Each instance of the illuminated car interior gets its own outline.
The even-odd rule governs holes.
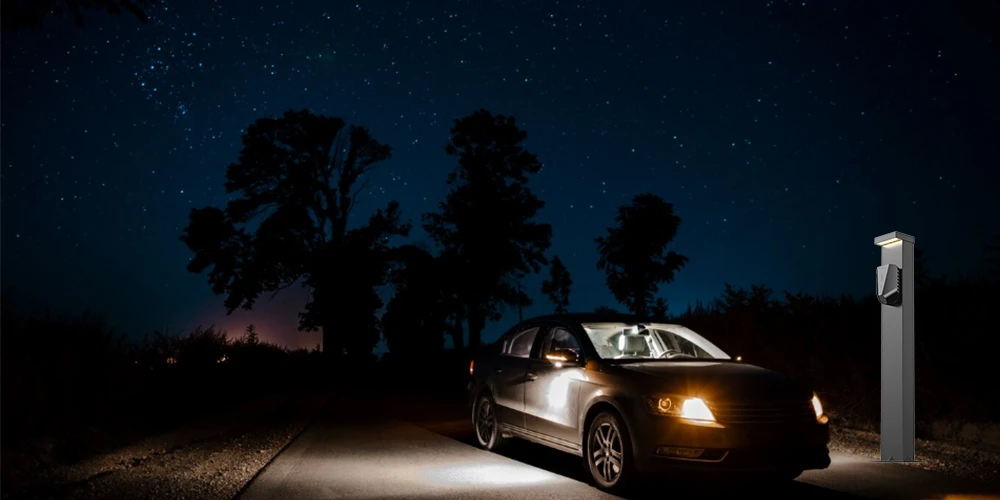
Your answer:
[[[731,359],[729,355],[697,333],[680,325],[664,324],[630,325],[622,323],[590,323],[582,326],[602,359],[669,359],[673,360],[694,359]]]

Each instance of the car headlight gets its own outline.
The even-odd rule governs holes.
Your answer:
[[[814,392],[811,402],[816,415],[817,420],[822,420],[824,415],[824,411],[821,403],[817,395]]]
[[[703,400],[697,397],[671,396],[661,395],[659,396],[646,396],[645,399],[648,411],[653,414],[676,417],[695,422],[714,422],[715,418],[711,411]]]

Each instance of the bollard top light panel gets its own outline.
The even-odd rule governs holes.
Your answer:
[[[913,236],[903,233],[894,231],[881,236],[876,237],[874,241],[875,245],[882,247],[888,247],[905,241],[909,243],[915,243]]]

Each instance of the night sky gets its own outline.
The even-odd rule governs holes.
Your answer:
[[[4,33],[2,43],[2,285],[20,299],[71,313],[90,308],[136,339],[157,327],[175,332],[213,323],[235,333],[254,322],[262,338],[291,346],[315,346],[320,334],[294,331],[306,291],[294,289],[229,318],[203,276],[185,271],[191,252],[178,239],[192,207],[225,204],[224,172],[240,151],[240,133],[256,119],[303,107],[365,126],[395,153],[375,174],[353,219],[357,224],[392,198],[415,223],[446,195],[445,177],[457,164],[443,152],[453,120],[480,108],[517,117],[545,168],[528,184],[547,204],[540,218],[554,226],[552,251],[564,260],[575,282],[570,309],[585,310],[614,303],[597,269],[594,239],[613,223],[615,208],[647,190],[673,203],[682,220],[673,248],[691,260],[662,291],[674,312],[718,296],[726,282],[744,286],[759,282],[781,290],[871,297],[879,255],[872,238],[896,230],[912,234],[926,251],[932,274],[972,274],[980,268],[988,235],[999,232],[1000,54],[986,13],[913,2],[732,1],[728,2],[550,1],[161,1],[146,26],[133,17],[90,13],[84,28],[56,21],[40,32]],[[536,302],[524,315],[547,313],[552,307],[538,290],[542,277],[525,282]],[[484,333],[488,341],[518,316],[516,310]],[[427,240],[419,229],[411,239]]]

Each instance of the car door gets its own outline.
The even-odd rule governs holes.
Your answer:
[[[577,429],[579,406],[578,396],[581,384],[585,379],[584,367],[585,355],[579,340],[569,328],[555,325],[545,331],[539,347],[532,355],[525,390],[525,416],[527,429],[561,441],[578,444],[579,434]],[[545,358],[545,354],[556,349],[572,349],[579,355],[580,365],[554,363]]]
[[[526,375],[531,361],[530,356],[539,330],[539,326],[528,326],[510,333],[504,343],[502,353],[496,358],[496,362],[492,367],[494,373],[490,376],[494,379],[493,395],[497,407],[497,416],[502,422],[516,426],[520,428],[525,428],[524,412],[524,392],[527,379]]]

